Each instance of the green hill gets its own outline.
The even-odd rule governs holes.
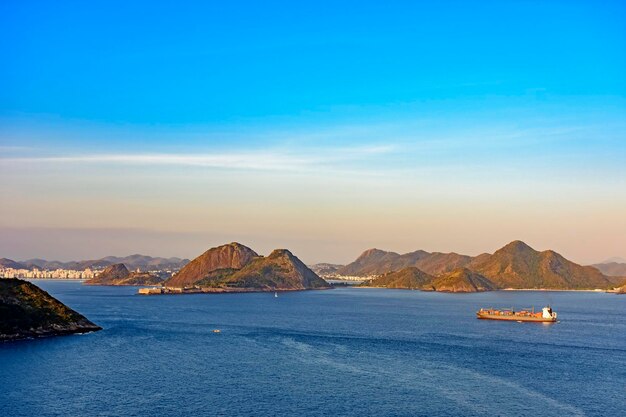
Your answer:
[[[422,289],[430,283],[435,278],[415,267],[407,267],[395,272],[390,272],[368,281],[363,282],[360,286],[369,287],[376,287],[402,289]]]

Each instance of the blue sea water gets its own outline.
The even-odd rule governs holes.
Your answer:
[[[395,290],[344,288],[322,291],[282,293],[276,299],[272,293],[166,296],[136,296],[136,288],[83,286],[78,282],[34,281],[40,286],[105,329],[96,333],[0,344],[0,416],[202,416],[220,415],[289,416],[625,416],[626,405],[626,296],[601,293],[565,292],[495,292],[472,294],[451,294]],[[481,307],[540,307],[550,302],[562,321],[553,325],[476,320],[475,311]]]

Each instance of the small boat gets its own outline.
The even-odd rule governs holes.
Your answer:
[[[221,330],[219,329],[215,329],[214,328],[213,333],[221,333]]]
[[[275,292],[274,297],[277,298],[278,298],[278,296],[277,292]]]
[[[557,313],[553,311],[550,305],[542,308],[542,312],[535,312],[534,307],[532,309],[523,309],[520,311],[516,311],[512,308],[508,310],[500,310],[491,308],[487,309],[482,308],[476,313],[478,319],[511,321],[522,322],[549,322],[553,323],[557,321]]]

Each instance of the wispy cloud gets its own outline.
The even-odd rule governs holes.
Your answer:
[[[389,145],[369,145],[371,146],[348,147],[314,148],[296,151],[284,150],[264,150],[245,152],[225,152],[190,154],[162,153],[121,153],[99,154],[78,154],[30,157],[16,157],[0,158],[0,163],[9,164],[13,163],[26,164],[94,164],[157,165],[188,166],[224,169],[237,169],[283,171],[297,171],[338,164],[354,162],[370,159],[382,154],[387,154],[394,151],[396,147]]]
[[[33,149],[32,147],[20,146],[0,145],[0,152],[14,152],[25,151],[29,151]]]

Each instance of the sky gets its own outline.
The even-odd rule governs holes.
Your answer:
[[[475,255],[493,251],[517,238],[539,250],[552,249],[579,263],[595,263],[614,256],[626,257],[626,3],[619,1],[466,1],[164,2],[146,1],[38,2],[22,0],[0,2],[0,257],[70,260],[137,253],[191,258],[216,245],[238,240],[265,255],[275,248],[288,248],[305,262],[351,262],[365,249],[375,247],[402,253],[419,249]]]

